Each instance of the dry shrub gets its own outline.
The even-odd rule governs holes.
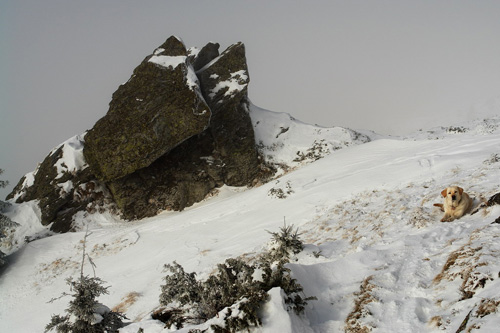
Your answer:
[[[345,328],[345,332],[352,333],[366,333],[371,332],[372,328],[361,322],[361,319],[371,315],[371,312],[367,309],[367,305],[377,300],[372,294],[372,292],[375,288],[375,285],[371,283],[373,276],[368,276],[363,282],[358,293],[354,293],[356,297],[354,309],[350,312],[345,321],[346,325]]]
[[[463,246],[457,250],[452,252],[449,256],[442,270],[433,280],[433,284],[438,284],[444,279],[451,281],[458,277],[464,278],[470,275],[472,271],[472,269],[480,266],[483,264],[478,264],[481,254],[478,252],[482,250],[482,247],[472,248],[470,243]]]
[[[440,316],[435,316],[430,319],[429,324],[432,327],[438,327],[438,328],[442,326],[443,324],[443,318]]]
[[[123,297],[121,302],[112,309],[112,311],[121,313],[125,313],[137,300],[141,295],[140,293],[134,292],[130,292],[124,297]]]
[[[495,300],[491,299],[482,299],[479,304],[469,312],[462,322],[460,326],[456,332],[459,333],[464,332],[468,333],[481,328],[481,321],[480,319],[486,316],[497,312],[500,301]]]
[[[433,280],[433,284],[438,284],[443,280],[453,281],[457,278],[463,279],[460,287],[460,291],[462,295],[462,299],[469,299],[473,297],[477,289],[484,288],[487,282],[494,280],[491,275],[481,272],[480,268],[489,264],[481,261],[483,246],[472,247],[471,241],[468,243],[450,254],[442,270]],[[475,233],[471,233],[471,240],[475,239],[477,237]]]
[[[482,318],[493,313],[496,313],[500,304],[500,301],[495,300],[491,299],[482,299],[480,303],[476,312],[476,316],[480,318]]]

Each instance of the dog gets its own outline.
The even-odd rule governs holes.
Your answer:
[[[470,211],[473,205],[473,201],[468,194],[464,192],[462,188],[457,186],[453,186],[447,188],[440,193],[445,199],[444,204],[434,204],[434,206],[439,207],[444,211],[444,215],[440,222],[450,222],[461,217]]]

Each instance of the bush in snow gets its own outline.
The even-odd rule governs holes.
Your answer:
[[[19,224],[13,221],[2,213],[6,208],[10,206],[10,204],[6,202],[0,200],[0,246],[3,238],[7,237],[7,234],[12,231],[13,228]],[[5,264],[4,257],[5,259],[5,254],[0,250],[0,267]],[[8,181],[0,180],[0,188],[6,187],[8,185]],[[0,169],[0,174],[4,173],[2,169]]]
[[[258,315],[258,310],[268,298],[268,290],[277,287],[283,289],[286,295],[285,303],[298,314],[303,312],[308,301],[315,298],[302,298],[303,290],[298,281],[291,277],[291,270],[285,267],[289,260],[290,256],[301,251],[303,247],[297,231],[285,226],[280,233],[272,233],[274,240],[272,250],[259,258],[255,264],[249,264],[240,259],[231,258],[217,266],[217,271],[204,281],[197,281],[195,273],[186,273],[181,265],[175,262],[165,266],[171,273],[165,277],[165,283],[161,288],[160,302],[165,308],[155,314],[153,318],[162,320],[169,328],[173,325],[180,329],[185,323],[199,324],[217,316],[224,319],[224,326],[212,325],[211,329],[216,332],[234,332],[260,325],[261,321]]]
[[[107,287],[103,287],[103,281],[96,277],[81,276],[74,282],[70,277],[67,281],[71,288],[73,300],[69,302],[69,306],[66,310],[67,316],[53,315],[50,322],[45,329],[45,333],[54,330],[59,333],[91,333],[118,332],[118,329],[123,326],[122,321],[123,316],[121,314],[111,311],[108,307],[97,302],[96,298],[103,294],[107,294]]]
[[[297,229],[293,230],[293,226],[286,226],[286,222],[282,228],[280,228],[280,232],[269,232],[272,236],[271,247],[267,254],[265,254],[269,257],[264,260],[272,262],[274,261],[278,261],[285,257],[288,261],[293,255],[300,253],[303,249],[303,243],[300,239],[300,234]]]
[[[8,186],[9,182],[8,181],[0,180],[0,188],[4,188],[4,187]],[[0,175],[5,171],[2,169],[0,169]]]
[[[0,239],[7,237],[7,235],[13,232],[15,227],[19,225],[19,224],[13,221],[8,217],[1,213],[6,207],[10,206],[10,204],[2,201],[0,201]],[[8,247],[12,245],[6,245]]]
[[[6,236],[4,230],[6,226],[12,222],[9,218],[4,215],[0,213],[0,240]],[[2,259],[6,256],[5,255],[0,249],[0,267],[4,265],[5,263],[6,262]],[[0,201],[0,212],[4,208],[6,203],[5,203],[2,201]]]
[[[5,255],[0,249],[0,267],[4,265],[6,262],[4,260]]]
[[[291,272],[289,268],[285,267],[285,265],[289,260],[283,259],[273,263],[265,261],[260,263],[260,267],[263,271],[263,288],[266,292],[273,288],[278,287],[282,289],[285,293],[285,303],[288,311],[293,310],[298,316],[304,312],[306,306],[310,300],[316,300],[316,297],[302,297],[303,293],[303,288],[297,280],[291,277]]]
[[[156,318],[165,322],[169,327],[173,325],[180,329],[186,323],[198,324],[206,321],[218,315],[220,311],[225,310],[223,315],[226,323],[226,328],[234,331],[260,324],[257,311],[261,303],[267,299],[267,293],[263,290],[260,282],[254,280],[253,275],[255,268],[238,259],[230,259],[218,265],[217,272],[212,275],[205,281],[197,281],[194,273],[186,273],[181,265],[175,262],[164,266],[172,273],[165,277],[165,284],[161,288],[160,303],[168,308],[157,314]]]
[[[315,140],[312,147],[308,148],[306,152],[298,151],[296,153],[297,157],[294,160],[294,162],[311,161],[315,161],[324,157],[330,153],[330,150],[328,145],[323,138],[322,140],[319,141]],[[334,147],[335,150],[341,149],[341,147]],[[347,143],[344,144],[347,145]]]
[[[289,196],[294,193],[293,189],[292,189],[290,181],[287,181],[286,186],[285,184],[285,189],[281,188],[274,188],[276,187],[271,188],[268,192],[268,196],[275,197],[281,199],[285,199]],[[279,184],[280,180],[276,181],[276,184]]]
[[[51,317],[51,321],[45,328],[45,333],[54,330],[59,333],[111,333],[118,332],[118,329],[123,326],[122,319],[125,317],[119,313],[111,311],[108,307],[100,303],[96,300],[100,295],[108,293],[108,287],[103,287],[103,281],[97,277],[84,276],[83,271],[83,266],[85,258],[85,243],[88,233],[84,237],[82,265],[80,277],[75,281],[71,278],[66,280],[72,292],[70,295],[65,293],[60,297],[67,296],[72,296],[73,298],[69,303],[66,316],[54,315]],[[90,264],[93,264],[89,257]]]
[[[14,222],[9,218],[1,213],[0,214],[0,244],[1,246],[3,242],[3,238],[6,238],[8,233],[13,231],[13,228],[18,225],[16,222]],[[2,258],[5,258],[5,254],[0,250],[0,267],[4,265],[5,263],[4,259]],[[6,207],[7,203],[0,201],[0,212]],[[7,241],[7,247],[10,247],[11,245],[9,241]]]

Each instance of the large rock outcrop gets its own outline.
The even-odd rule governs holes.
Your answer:
[[[194,70],[187,61],[187,52],[182,42],[175,37],[171,37],[152,54],[148,56],[134,71],[129,81],[119,87],[113,95],[108,113],[96,123],[86,136],[84,154],[93,173],[102,181],[110,181],[127,175],[139,169],[146,167],[163,155],[191,137],[204,131],[209,125],[211,113],[200,92]]]
[[[198,73],[203,94],[212,111],[212,117],[210,130],[222,161],[225,165],[224,172],[224,182],[229,185],[240,186],[247,184],[254,176],[259,164],[255,147],[255,141],[253,128],[249,114],[248,85],[250,80],[246,61],[244,44],[238,43],[231,46],[215,61]]]
[[[77,143],[64,144],[49,154],[37,171],[23,178],[9,197],[17,202],[39,200],[44,226],[52,223],[52,231],[65,232],[72,228],[72,216],[78,211],[88,209],[93,204],[108,204],[110,199],[126,219],[140,218],[154,215],[165,209],[180,210],[202,200],[215,188],[225,184],[236,186],[251,185],[259,174],[260,160],[256,148],[252,124],[248,111],[247,87],[249,82],[244,45],[240,43],[234,44],[219,56],[219,44],[209,43],[198,52],[188,51],[179,39],[172,36],[143,61],[134,71],[129,81],[119,87],[112,97],[107,114],[96,123],[84,136],[78,137]],[[78,165],[64,169],[68,155],[77,156]]]
[[[221,55],[217,57],[218,51],[214,50],[217,44],[208,43],[193,60],[201,70],[196,73],[199,79],[203,96],[209,107],[212,115],[208,129],[184,142],[158,159],[154,163],[131,174],[109,182],[109,187],[118,205],[126,218],[137,218],[154,215],[160,210],[167,209],[181,210],[201,200],[215,188],[225,184],[235,186],[251,185],[259,171],[259,157],[256,149],[252,123],[248,113],[248,103],[247,89],[249,78],[245,55],[244,45],[240,43],[232,45]]]

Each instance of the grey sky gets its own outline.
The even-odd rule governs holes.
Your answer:
[[[43,0],[0,0],[0,167],[6,170],[0,178],[11,181],[9,192],[22,175],[33,170],[54,146],[88,129],[106,113],[111,96],[120,84],[127,81],[133,70],[142,60],[171,35],[181,37],[187,46],[201,47],[210,41],[219,42],[222,50],[239,40],[245,43],[250,74],[249,96],[256,105],[276,112],[286,112],[303,121],[322,125],[369,129],[388,134],[400,134],[433,124],[444,124],[456,114],[464,115],[475,102],[500,96],[500,1],[451,1],[352,1],[276,1],[215,1]],[[0,198],[4,198],[8,190],[2,190]]]

